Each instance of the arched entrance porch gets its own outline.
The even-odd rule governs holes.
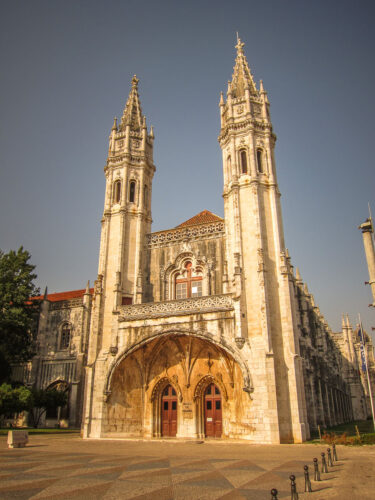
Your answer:
[[[132,437],[202,437],[212,434],[216,437],[232,435],[242,418],[242,409],[252,403],[244,389],[244,382],[241,368],[231,355],[219,346],[207,340],[192,335],[172,334],[153,339],[131,352],[118,363],[111,376],[103,421],[103,436]],[[211,408],[206,408],[205,401],[211,401]],[[207,418],[211,419],[212,425],[206,426]],[[209,395],[209,389],[212,385],[213,394]]]

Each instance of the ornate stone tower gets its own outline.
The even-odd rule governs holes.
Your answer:
[[[221,125],[219,140],[223,156],[224,204],[226,235],[226,254],[228,274],[227,290],[234,294],[241,319],[236,321],[235,343],[240,347],[246,343],[250,353],[249,361],[257,390],[254,394],[254,407],[264,421],[272,441],[303,441],[309,433],[306,415],[306,407],[299,350],[292,268],[284,240],[280,202],[280,194],[277,183],[274,156],[276,137],[273,132],[269,109],[269,102],[261,80],[258,91],[243,51],[244,44],[238,39],[236,47],[237,53],[232,80],[228,84],[227,99],[220,95]]]
[[[109,139],[109,149],[107,162],[105,168],[106,184],[104,208],[101,233],[98,277],[95,283],[91,321],[91,329],[88,356],[88,364],[95,363],[99,352],[110,352],[114,355],[117,351],[118,339],[118,329],[116,311],[120,305],[143,302],[148,274],[149,259],[146,254],[147,250],[146,235],[151,232],[151,203],[152,181],[155,170],[153,162],[153,146],[154,136],[152,126],[148,134],[145,117],[142,113],[138,92],[138,80],[135,75],[132,79],[132,86],[119,126],[115,118]]]

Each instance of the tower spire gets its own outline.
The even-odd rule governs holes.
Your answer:
[[[138,85],[139,79],[134,75],[132,79],[132,87],[129,94],[121,120],[120,129],[125,129],[126,125],[129,125],[132,131],[137,131],[141,130],[143,123],[144,118],[142,112],[138,91]]]
[[[242,42],[237,33],[237,42],[236,46],[237,52],[231,85],[232,95],[235,98],[243,97],[245,94],[245,89],[249,89],[251,94],[257,94],[256,86],[252,75],[243,49],[245,44]]]

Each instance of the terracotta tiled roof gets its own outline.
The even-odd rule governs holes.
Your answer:
[[[177,226],[176,225],[177,228],[182,227],[196,225],[211,223],[216,222],[222,222],[224,219],[218,216],[207,210],[204,210],[193,217],[184,222]]]
[[[47,299],[51,302],[56,302],[60,301],[73,299],[78,298],[82,298],[85,293],[86,289],[78,289],[80,290],[75,290],[71,291],[48,294],[47,295]],[[35,297],[31,297],[30,300],[43,300],[44,296],[45,295],[43,295]],[[94,288],[90,288],[90,294],[92,295],[94,291]]]

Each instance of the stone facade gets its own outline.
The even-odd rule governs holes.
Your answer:
[[[318,425],[327,426],[369,416],[365,379],[361,376],[358,340],[346,318],[339,334],[331,331],[298,273],[294,271],[288,251],[285,247],[274,153],[276,138],[271,123],[269,102],[262,83],[257,88],[245,57],[242,42],[238,40],[235,67],[225,98],[221,94],[220,105],[221,126],[219,141],[223,156],[223,175],[224,219],[205,210],[174,229],[151,233],[151,206],[154,132],[148,129],[140,104],[137,78],[133,77],[131,91],[119,125],[115,119],[110,136],[108,158],[105,168],[106,188],[100,247],[98,275],[93,289],[86,288],[77,298],[59,301],[53,296],[46,296],[42,304],[39,331],[40,352],[33,362],[29,381],[45,388],[56,381],[65,381],[71,389],[71,424],[82,422],[84,437],[201,438],[206,436],[244,439],[260,443],[303,442]],[[70,346],[61,352],[61,329],[64,324],[72,325]],[[367,346],[372,373],[375,369],[370,339]]]

